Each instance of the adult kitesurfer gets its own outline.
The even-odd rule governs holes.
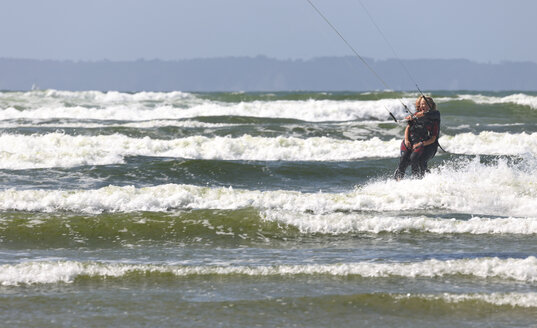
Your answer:
[[[437,153],[440,122],[440,113],[436,108],[436,104],[432,98],[422,95],[416,99],[416,113],[406,117],[408,124],[405,130],[405,135],[400,147],[401,154],[399,166],[394,174],[394,178],[398,180],[402,179],[408,166],[411,165],[413,176],[420,178],[428,171],[427,166],[427,162]]]

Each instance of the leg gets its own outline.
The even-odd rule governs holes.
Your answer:
[[[430,145],[425,147],[422,155],[419,160],[419,167],[422,175],[429,172],[427,165],[428,161],[434,157],[437,151],[438,146],[435,144]]]
[[[414,150],[410,156],[410,160],[412,168],[412,173],[413,177],[421,178],[423,176],[423,172],[421,171],[420,164],[421,159],[423,156],[424,152],[424,148],[423,146]]]
[[[403,178],[405,174],[405,172],[410,163],[410,156],[412,152],[412,151],[405,146],[404,141],[401,143],[400,154],[400,160],[399,165],[394,174],[394,179],[399,180]]]

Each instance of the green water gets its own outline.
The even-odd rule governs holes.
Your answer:
[[[5,327],[100,327],[105,326],[158,327],[327,327],[527,327],[537,323],[537,174],[537,92],[432,92],[442,116],[440,143],[448,152],[439,151],[429,165],[432,171],[422,180],[409,177],[397,183],[391,177],[397,163],[405,124],[392,122],[386,108],[400,119],[407,115],[401,101],[412,109],[416,93],[323,93],[301,92],[263,93],[135,93],[46,91],[0,92],[0,313]]]

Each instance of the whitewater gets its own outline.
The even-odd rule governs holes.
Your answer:
[[[432,91],[442,117],[439,143],[443,147],[429,163],[430,172],[420,180],[408,174],[401,182],[393,179],[409,108],[413,112],[417,92],[340,92],[220,93],[33,90],[28,92],[0,92],[0,310],[10,326],[30,326],[43,318],[74,323],[82,317],[100,326],[120,317],[143,326],[159,325],[155,317],[197,326],[218,326],[229,317],[266,316],[262,324],[277,326],[285,322],[301,322],[316,327],[338,319],[338,313],[353,313],[357,322],[376,327],[408,320],[420,328],[440,317],[439,326],[480,326],[493,313],[496,324],[506,327],[527,326],[536,322],[537,294],[537,94],[533,92]],[[399,122],[393,122],[387,111],[392,112]]]

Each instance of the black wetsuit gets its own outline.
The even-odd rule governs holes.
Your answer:
[[[407,167],[411,164],[413,176],[422,177],[428,171],[427,166],[427,162],[437,153],[438,144],[440,121],[440,112],[436,110],[431,110],[422,117],[409,121],[409,125],[410,141],[412,145],[428,140],[432,137],[436,136],[435,142],[427,146],[423,146],[412,149],[408,149],[405,144],[404,139],[401,144],[401,154],[399,166],[394,175],[396,179],[400,179],[404,177]]]

